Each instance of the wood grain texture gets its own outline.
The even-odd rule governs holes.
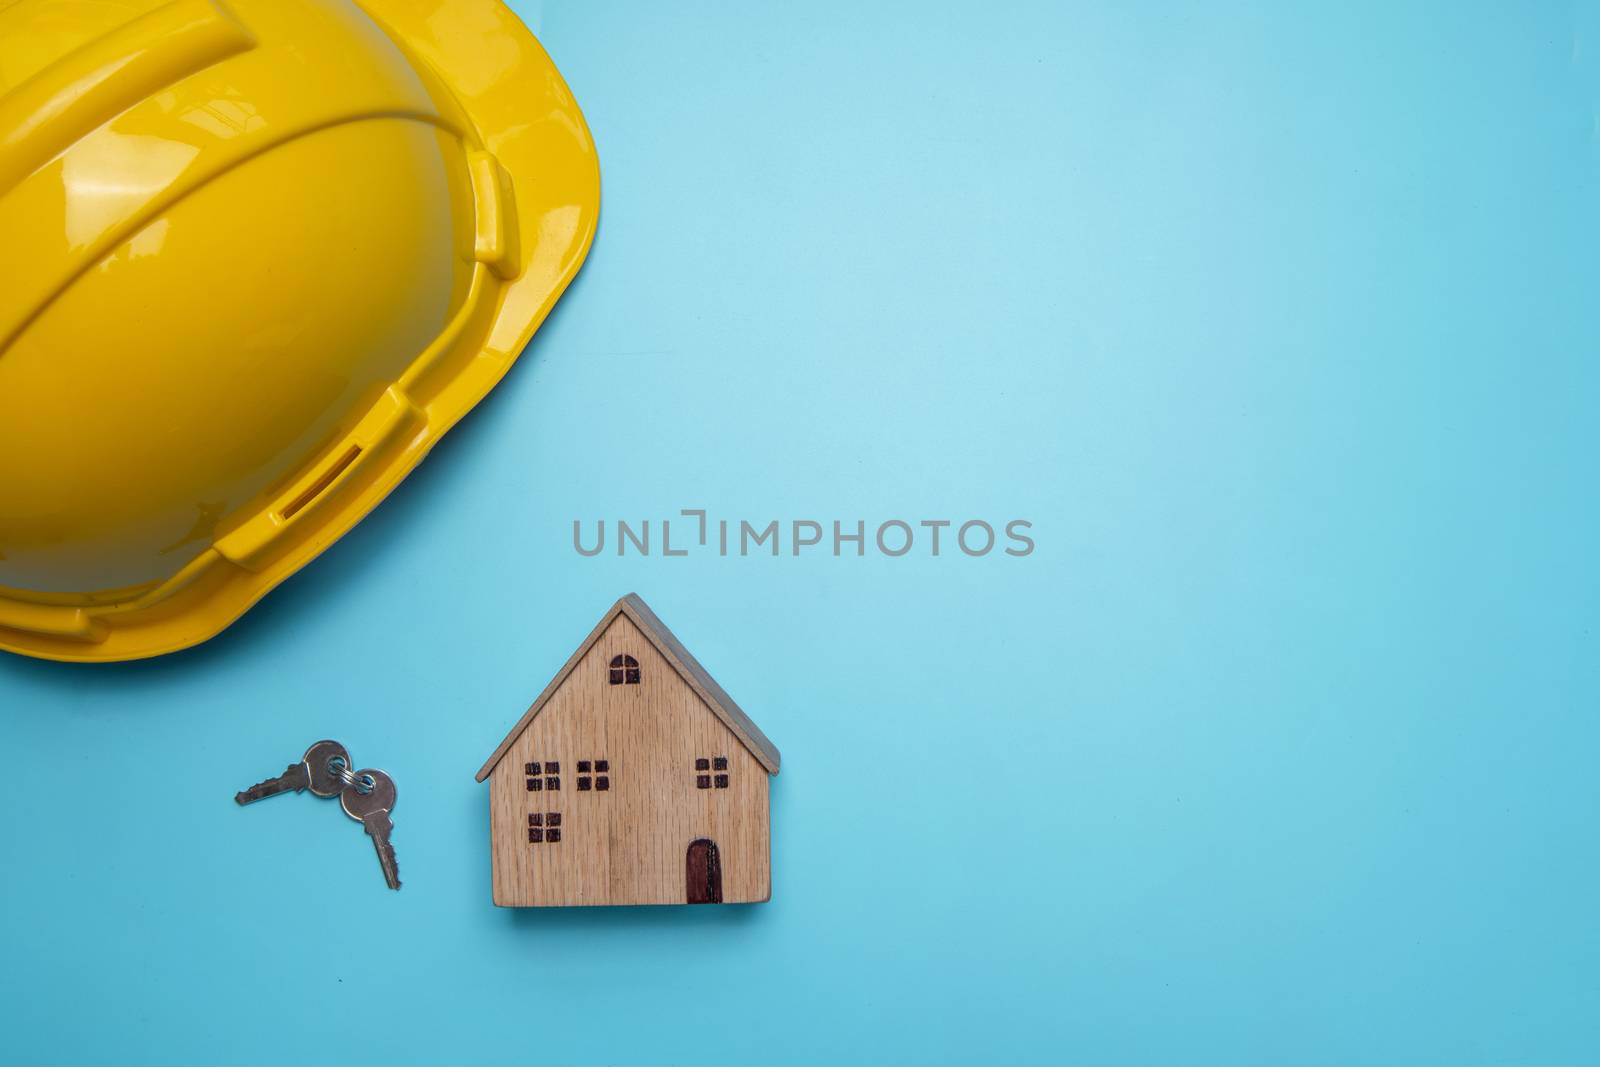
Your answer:
[[[502,906],[686,904],[686,867],[690,845],[701,838],[715,842],[722,875],[722,900],[727,903],[760,902],[770,898],[769,770],[626,611],[613,610],[541,698],[537,708],[503,744],[491,766],[490,787],[494,902]],[[727,788],[696,788],[696,759],[727,758]],[[578,790],[578,761],[609,761],[609,790]],[[642,667],[640,684],[609,685],[608,664],[617,655],[633,655]],[[560,842],[530,842],[530,814],[560,813]],[[525,764],[539,762],[543,781],[551,760],[559,762],[560,790],[527,791]]]
[[[637,594],[630,593],[617,601],[558,672],[482,766],[476,776],[479,782],[485,780],[507,753],[512,743],[541,711],[547,702],[562,686],[570,674],[620,614],[628,617],[656,650],[679,674],[686,683],[743,743],[771,774],[779,773],[781,756],[777,748],[710,675]]]

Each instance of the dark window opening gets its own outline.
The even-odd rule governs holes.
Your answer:
[[[724,789],[729,787],[730,776],[726,773],[719,773],[714,776],[702,773],[696,773],[696,787],[700,789],[716,788]],[[713,769],[726,772],[730,763],[727,756],[718,756],[714,758],[700,757],[695,758],[695,771],[702,772]]]
[[[608,681],[610,685],[631,684],[639,684],[641,679],[641,673],[638,661],[634,657],[624,654],[619,654],[610,660],[608,675]]]
[[[596,791],[610,791],[610,781],[604,773],[609,771],[609,760],[602,758],[577,760],[578,779],[576,787],[579,792]],[[592,776],[595,772],[601,772],[599,777]]]
[[[528,843],[558,843],[561,838],[561,814],[557,812],[535,813],[528,814]]]
[[[557,772],[560,764],[553,762],[529,761],[524,765],[524,772],[526,776],[526,792],[538,792],[545,789],[549,780],[543,776],[547,773],[553,774]],[[550,786],[551,789],[559,786]]]

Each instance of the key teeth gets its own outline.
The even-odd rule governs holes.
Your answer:
[[[388,881],[391,889],[399,890],[401,886],[398,870],[398,864],[395,852],[392,845],[385,845],[385,852],[387,859],[387,873],[390,877]]]
[[[307,787],[284,784],[281,779],[269,779],[237,793],[234,799],[241,806],[284,793],[291,792],[300,793]]]
[[[241,806],[258,801],[274,794],[267,790],[268,782],[263,782],[235,794],[235,801]]]
[[[243,805],[291,791],[299,793],[309,787],[309,775],[303,763],[289,765],[281,775],[258,782],[245,790],[236,793],[235,798],[236,804]]]

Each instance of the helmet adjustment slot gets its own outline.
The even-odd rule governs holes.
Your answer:
[[[308,486],[281,509],[280,514],[281,518],[286,521],[292,518],[326,490],[338,477],[346,469],[360,456],[362,449],[360,445],[352,444],[320,475]]]
[[[215,549],[224,558],[248,570],[258,570],[286,552],[292,551],[307,534],[299,531],[309,521],[314,529],[313,515],[348,500],[352,485],[358,490],[375,476],[383,457],[419,444],[418,435],[427,425],[427,415],[400,389],[391,385],[342,440],[323,454],[335,456],[287,487],[275,501],[214,542]]]

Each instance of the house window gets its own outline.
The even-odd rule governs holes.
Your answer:
[[[525,763],[526,791],[535,792],[546,790],[560,790],[560,765],[558,761],[537,762],[537,761]]]
[[[592,760],[579,760],[577,766],[578,772],[577,787],[579,791],[610,791],[609,762],[606,758]]]
[[[561,829],[562,817],[560,812],[536,813],[528,814],[528,843],[559,843],[561,839]]]
[[[641,674],[638,662],[634,657],[624,654],[619,654],[611,659],[609,666],[608,679],[610,685],[631,684],[640,684]]]
[[[714,774],[698,773],[713,770],[726,771],[728,767],[728,759],[725,755],[712,758],[700,757],[695,760],[696,780],[696,788],[701,789],[707,789],[711,788],[724,789],[729,787],[729,775],[725,773]]]

